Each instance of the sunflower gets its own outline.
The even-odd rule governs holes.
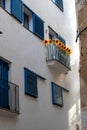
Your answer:
[[[69,48],[68,53],[71,54],[72,52],[71,48],[70,50]]]
[[[65,44],[63,49],[65,50],[63,51],[66,51],[66,47]]]
[[[49,40],[44,40],[43,42],[46,46],[49,42]]]
[[[55,39],[57,40],[54,40],[54,42],[57,46],[60,41],[59,39]]]
[[[53,43],[52,42],[51,38],[50,40],[49,38],[49,44]]]
[[[66,50],[67,53],[70,54],[72,53],[71,49],[67,47]]]
[[[62,47],[63,43],[62,45],[62,42],[58,42],[58,46],[61,47]]]
[[[66,45],[62,44],[61,48],[64,50],[65,46]]]

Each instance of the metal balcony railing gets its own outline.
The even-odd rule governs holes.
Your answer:
[[[13,83],[7,81],[1,78],[0,79],[0,108],[6,110],[8,110],[12,112],[19,113],[19,86]]]
[[[48,44],[47,47],[47,62],[50,61],[51,61],[55,60],[59,62],[69,69],[71,68],[70,65],[70,58],[69,54],[68,54],[64,51],[58,47],[57,48],[56,44]]]

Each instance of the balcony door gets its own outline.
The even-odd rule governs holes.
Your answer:
[[[8,91],[9,93],[8,88],[9,90],[8,83],[8,63],[4,62],[6,61],[0,60],[0,107],[2,108],[9,109],[9,95]]]

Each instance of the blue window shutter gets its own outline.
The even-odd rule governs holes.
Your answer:
[[[0,107],[4,108],[9,109],[9,93],[8,88],[9,90],[8,83],[8,64],[5,62],[1,60],[0,61]]]
[[[54,105],[54,86],[53,82],[51,82],[51,86],[52,94],[52,102]]]
[[[11,14],[15,17],[21,22],[22,22],[22,1],[20,0],[11,0]]]
[[[42,20],[35,14],[33,14],[33,32],[42,39],[44,39],[44,24],[43,20]]]
[[[28,94],[32,96],[37,97],[38,96],[37,87],[37,75],[32,72],[32,71],[25,69],[24,68],[25,78],[25,94]]]
[[[55,0],[55,4],[63,11],[63,0]]]

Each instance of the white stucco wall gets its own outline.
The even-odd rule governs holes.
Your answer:
[[[7,112],[1,110],[0,113],[1,114],[0,119],[0,129],[3,130],[76,130],[76,124],[80,124],[79,125],[80,130],[81,130],[80,125],[81,127],[80,116],[80,94],[79,75],[78,71],[79,57],[79,51],[78,46],[75,42],[76,30],[76,24],[75,9],[74,0],[70,1],[71,0],[65,0],[64,3],[64,11],[63,13],[54,5],[52,1],[48,0],[41,1],[41,0],[35,1],[37,0],[28,0],[24,0],[24,1],[27,5],[31,9],[45,21],[45,25],[49,25],[66,40],[67,44],[71,49],[72,47],[73,54],[72,52],[71,59],[72,71],[71,71],[67,74],[58,73],[58,71],[54,70],[54,71],[49,68],[46,63],[46,49],[43,43],[43,41],[26,29],[15,19],[2,9],[0,7],[0,29],[3,33],[0,37],[0,56],[4,58],[10,62],[9,79],[12,82],[19,85],[20,108],[20,114],[16,116],[13,116],[14,114],[13,115]],[[24,94],[24,67],[28,68],[42,76],[46,78],[48,80],[44,81],[38,78],[38,96],[40,96],[36,99],[33,98]],[[58,84],[69,90],[69,93],[65,92],[63,92],[64,102],[64,106],[63,108],[57,107],[59,106],[52,105],[51,97],[51,81],[53,81]]]

